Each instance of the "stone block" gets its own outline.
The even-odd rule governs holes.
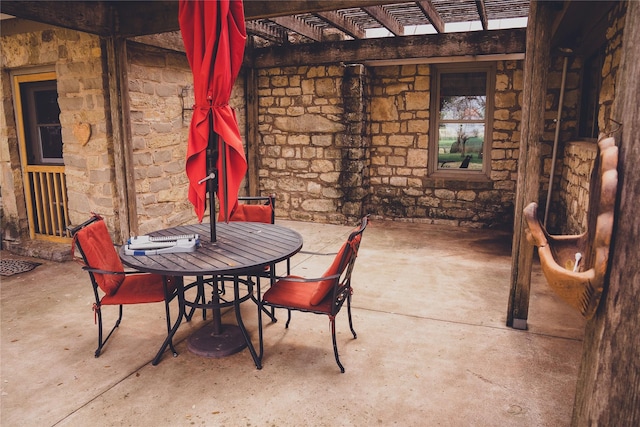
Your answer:
[[[318,159],[310,162],[310,170],[313,172],[323,173],[335,171],[335,167],[333,162],[328,160],[324,160]]]
[[[338,86],[335,80],[331,78],[322,78],[316,80],[315,85],[315,94],[319,97],[336,96],[339,94],[338,90]]]
[[[412,135],[393,135],[388,137],[388,142],[390,146],[401,147],[409,147],[413,146],[414,140],[414,136]]]
[[[408,110],[427,110],[429,107],[430,98],[429,96],[429,92],[409,92],[405,94],[405,108]]]
[[[396,176],[392,176],[389,181],[389,185],[396,187],[406,187],[407,185],[407,178],[403,177]]]
[[[398,112],[397,107],[395,103],[395,98],[391,97],[387,98],[374,97],[371,102],[371,119],[374,121],[393,121],[398,119]]]
[[[435,189],[434,192],[435,197],[436,197],[443,200],[455,200],[455,192],[447,189]]]
[[[294,118],[285,116],[283,111],[280,116],[275,118],[274,124],[275,128],[285,132],[295,132],[303,134],[320,133],[333,133],[342,132],[344,129],[344,124],[330,120],[323,116],[308,114]]]
[[[515,93],[509,92],[504,93],[496,93],[495,98],[495,104],[496,108],[512,108],[516,106],[516,97]]]
[[[335,212],[337,207],[336,202],[332,200],[322,199],[307,199],[302,202],[301,207],[304,210],[308,212]]]
[[[457,199],[467,201],[472,201],[476,200],[477,195],[476,192],[468,190],[462,190],[464,191],[459,191],[457,194]]]
[[[333,143],[333,139],[332,135],[312,135],[311,138],[311,144],[316,146],[325,147],[331,147]]]

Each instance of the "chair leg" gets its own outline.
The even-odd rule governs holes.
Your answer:
[[[273,308],[270,310],[261,305],[255,295],[251,294],[251,298],[256,305],[270,318],[273,323],[277,322],[277,319],[275,317]],[[260,276],[256,276],[256,283],[255,281],[258,297],[259,298],[261,298],[261,290]],[[250,281],[250,278],[247,279]]]
[[[347,298],[347,310],[348,316],[349,326],[355,340],[357,337],[357,335],[353,327],[352,317],[351,310],[351,303],[350,305],[351,299],[351,294],[350,292]]]
[[[179,326],[185,314],[184,285],[182,277],[176,277],[177,282],[176,283],[177,293],[173,295],[168,294],[167,278],[165,277],[163,281],[165,297],[165,304],[168,333],[167,337],[160,348],[152,361],[152,365],[156,366],[159,362],[168,345],[171,349],[175,358],[178,354],[173,344],[173,337]],[[178,301],[178,315],[173,325],[171,325],[170,314],[170,302],[176,297]]]
[[[119,315],[117,320],[115,324],[105,339],[103,341],[103,329],[102,320],[101,307],[97,305],[93,307],[97,316],[98,326],[98,347],[93,355],[97,358],[101,353],[102,349],[113,333],[115,329],[119,327],[123,314],[123,306],[119,304]]]
[[[333,345],[334,353],[336,361],[342,373],[346,372],[345,371],[345,370],[339,359],[337,346],[337,342],[335,330],[335,316],[333,316],[329,315],[331,329]]]
[[[287,309],[288,313],[287,321],[285,325],[285,328],[288,328],[289,326],[289,324],[291,320],[291,310],[289,309]]]

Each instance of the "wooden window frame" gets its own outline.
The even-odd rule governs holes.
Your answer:
[[[493,118],[495,91],[496,68],[495,63],[454,64],[434,64],[431,71],[432,79],[430,109],[430,126],[428,158],[427,166],[430,177],[452,179],[485,181],[489,179],[491,171],[491,154],[493,127]],[[482,169],[478,170],[457,168],[447,169],[439,168],[438,162],[439,140],[440,110],[439,101],[441,76],[446,73],[483,72],[487,73],[486,86],[485,132],[482,152],[483,158]]]

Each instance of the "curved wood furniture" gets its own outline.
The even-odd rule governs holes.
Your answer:
[[[616,197],[618,178],[617,168],[618,152],[614,138],[608,137],[598,141],[599,152],[594,164],[590,182],[588,222],[587,230],[584,234],[569,236],[550,236],[537,217],[537,203],[531,203],[524,210],[527,227],[527,240],[537,247],[542,270],[547,281],[553,290],[564,300],[579,311],[588,319],[594,315],[602,295],[607,268],[614,217],[614,208]]]

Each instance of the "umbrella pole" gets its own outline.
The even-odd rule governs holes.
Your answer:
[[[215,195],[218,190],[218,172],[216,166],[218,154],[218,135],[213,130],[213,119],[210,112],[209,114],[209,126],[210,128],[207,152],[207,169],[208,175],[212,178],[207,180],[207,186],[209,195],[210,213],[210,242],[217,242],[216,227]]]
[[[223,187],[222,186],[223,191],[224,211],[223,213],[225,222],[229,222],[229,214],[228,195],[227,172],[227,151],[226,144],[223,138],[220,138],[220,145],[222,157],[222,174],[221,178]]]

